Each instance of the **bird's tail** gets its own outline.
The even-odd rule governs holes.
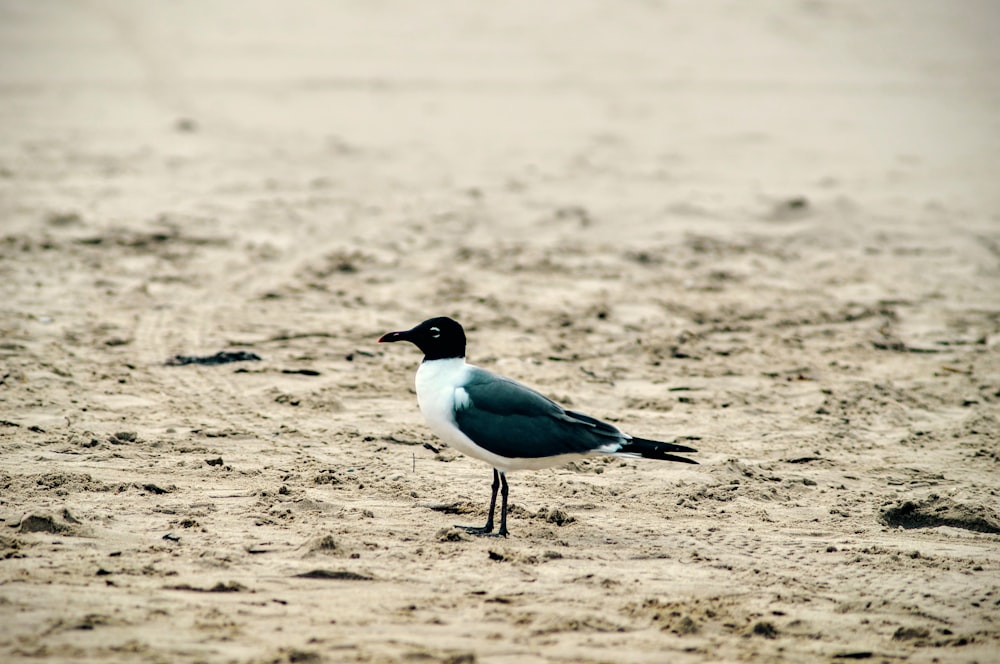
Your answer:
[[[682,445],[633,437],[622,445],[615,453],[619,455],[639,456],[645,458],[693,464],[699,464],[695,460],[674,454],[678,452],[683,453],[698,452],[693,448]]]

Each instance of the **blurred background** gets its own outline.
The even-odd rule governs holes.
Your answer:
[[[981,211],[996,208],[995,174],[1000,146],[1000,49],[996,44],[1000,10],[995,2],[764,0],[757,2],[598,1],[488,5],[458,2],[177,0],[160,2],[3,0],[0,4],[0,146],[3,225],[39,200],[104,217],[148,214],[152,207],[230,215],[268,191],[338,193],[383,209],[402,196],[431,196],[464,187],[487,193],[548,187],[548,196],[616,215],[617,226],[652,209],[629,198],[655,196],[655,212],[674,202],[733,218],[760,211],[761,197],[807,194],[816,190],[895,205],[935,202]],[[295,212],[328,228],[336,211],[299,209]],[[90,178],[101,179],[101,188],[80,190]],[[378,211],[366,211],[366,222],[380,222]],[[152,170],[165,178],[143,179]]]

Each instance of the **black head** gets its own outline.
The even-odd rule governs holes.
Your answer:
[[[456,321],[447,317],[436,317],[425,321],[410,330],[387,333],[379,339],[379,343],[385,343],[401,341],[408,341],[416,345],[424,354],[424,360],[448,359],[465,357],[466,337],[462,326]]]

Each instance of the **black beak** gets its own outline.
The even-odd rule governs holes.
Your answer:
[[[396,331],[394,332],[389,332],[378,339],[378,343],[387,343],[408,340],[408,331]]]

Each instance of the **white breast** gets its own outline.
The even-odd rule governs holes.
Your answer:
[[[432,431],[445,442],[463,453],[487,461],[494,456],[478,447],[458,429],[455,418],[456,400],[467,401],[468,396],[463,388],[469,368],[463,357],[422,362],[416,374],[415,383],[419,407]]]

